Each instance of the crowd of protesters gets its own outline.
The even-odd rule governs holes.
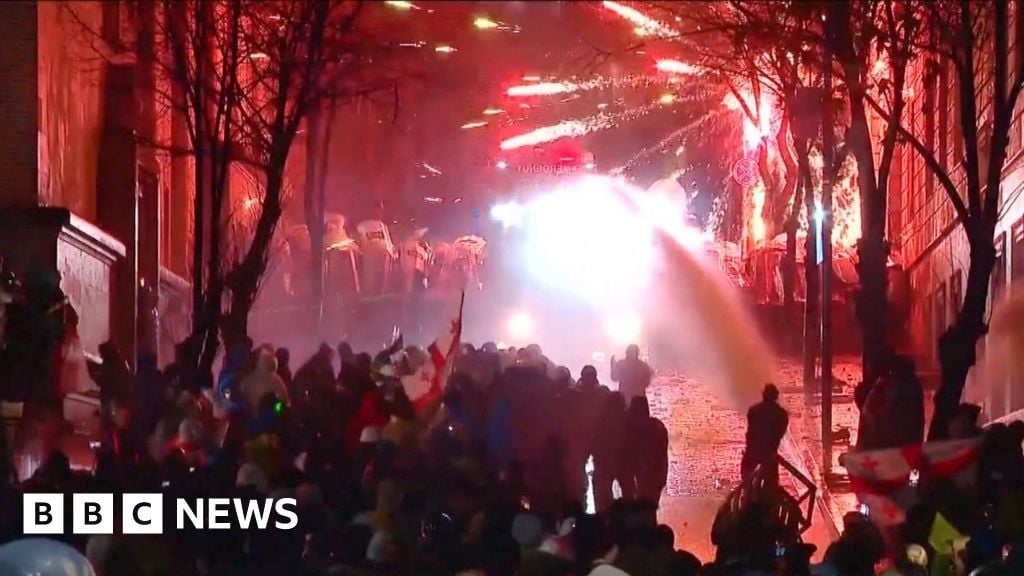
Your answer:
[[[74,472],[67,455],[53,450],[29,480],[17,484],[8,462],[0,490],[0,542],[22,539],[21,492],[163,492],[172,497],[296,498],[300,526],[295,530],[166,531],[160,536],[54,536],[83,552],[99,576],[413,574],[653,576],[810,575],[813,547],[802,544],[791,500],[778,485],[774,458],[788,422],[774,386],[765,387],[764,401],[751,409],[742,484],[723,505],[711,534],[719,554],[707,564],[676,548],[672,529],[657,522],[657,508],[668,476],[668,435],[664,425],[651,416],[645,392],[653,374],[633,347],[612,368],[613,377],[629,398],[600,384],[596,368],[585,365],[577,376],[547,359],[538,346],[502,350],[490,342],[478,349],[465,345],[438,401],[424,405],[409,398],[398,374],[411,374],[430,357],[421,348],[394,348],[375,356],[354,353],[348,345],[323,346],[307,361],[293,370],[289,350],[248,344],[228,349],[218,378],[201,385],[173,364],[160,371],[153,357],[141,357],[133,373],[111,344],[101,348],[102,364],[92,373],[101,390],[104,437],[97,443],[94,471]],[[926,485],[928,492],[898,531],[880,530],[863,514],[854,511],[844,519],[845,529],[813,573],[868,576],[885,557],[902,576],[933,574],[942,555],[929,540],[937,512],[969,536],[947,574],[1019,574],[1024,538],[1024,424],[985,430],[977,489],[965,495],[944,484]],[[951,426],[951,437],[981,435],[976,413],[967,406]],[[914,368],[901,363],[893,374],[904,378]]]
[[[100,576],[164,574],[451,574],[468,571],[490,574],[610,574],[618,563],[635,564],[630,574],[696,574],[701,565],[693,556],[675,551],[672,530],[657,524],[655,511],[667,478],[668,438],[664,425],[651,416],[645,395],[634,396],[628,406],[623,396],[600,384],[595,367],[584,367],[576,380],[567,368],[554,366],[535,345],[518,351],[465,345],[440,399],[427,405],[411,401],[396,374],[425,359],[425,351],[412,347],[371,357],[342,344],[336,350],[324,345],[305,363],[293,370],[288,350],[243,345],[227,351],[218,379],[205,388],[185,379],[175,364],[159,371],[153,357],[141,357],[134,374],[112,345],[104,345],[93,376],[100,386],[104,436],[96,445],[96,466],[89,474],[74,472],[67,455],[54,450],[27,482],[5,484],[1,514],[4,542],[21,537],[18,492],[163,492],[173,497],[295,497],[301,522],[298,530],[167,531],[159,539],[142,536],[66,536],[62,539],[84,552]],[[597,510],[600,515],[586,515],[589,483]]]

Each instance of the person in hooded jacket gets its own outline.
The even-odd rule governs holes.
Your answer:
[[[288,391],[283,381],[277,374],[277,360],[273,354],[265,350],[260,350],[257,354],[256,364],[254,370],[242,379],[240,388],[247,412],[254,416],[258,414],[261,400],[268,394],[274,394],[287,405],[290,404]]]
[[[657,504],[667,482],[668,470],[668,434],[665,425],[659,420],[650,415],[649,403],[645,397],[635,397],[629,407],[626,417],[626,442],[624,448],[623,460],[626,464],[626,484],[632,491],[635,498]]]

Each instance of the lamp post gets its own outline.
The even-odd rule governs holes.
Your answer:
[[[831,14],[826,15],[823,54],[822,145],[823,170],[822,187],[822,205],[821,230],[822,239],[821,288],[821,405],[822,413],[821,422],[822,428],[821,432],[823,449],[823,475],[828,476],[832,471],[832,353],[831,314],[832,280],[832,245],[831,238],[834,147],[832,99],[832,21]]]

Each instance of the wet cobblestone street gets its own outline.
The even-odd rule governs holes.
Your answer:
[[[727,407],[711,387],[697,380],[678,375],[667,374],[659,376],[648,391],[652,414],[663,421],[668,429],[670,446],[669,477],[661,508],[661,519],[675,530],[678,545],[706,561],[713,558],[714,550],[710,541],[710,531],[717,509],[738,481],[746,428],[745,415]],[[792,363],[782,363],[777,384],[782,392],[782,402],[790,414],[789,434],[781,450],[783,456],[814,481],[817,486],[821,487],[820,401],[813,397],[808,408],[803,392],[800,367]],[[852,396],[853,387],[859,379],[859,365],[853,359],[836,363],[833,420],[834,431],[843,428],[851,431],[851,441],[855,441],[857,413]],[[812,528],[804,535],[806,540],[818,545],[820,554],[835,535],[834,520],[840,519],[843,513],[857,507],[852,494],[836,494],[826,490],[817,500]],[[807,490],[785,471],[780,478],[791,494],[801,495]],[[835,445],[833,452],[835,470],[840,471],[837,457],[848,449],[846,442]],[[830,514],[820,509],[821,503],[828,507]]]

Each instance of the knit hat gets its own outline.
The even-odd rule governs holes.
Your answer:
[[[369,426],[363,429],[360,436],[360,443],[365,444],[375,444],[381,442],[381,433],[379,429],[375,427]]]
[[[593,568],[589,574],[589,576],[629,576],[628,573],[610,564],[598,564]]]
[[[542,522],[539,517],[533,514],[525,513],[521,513],[515,517],[511,529],[513,537],[520,546],[524,548],[538,548],[543,541],[544,533]]]
[[[258,465],[251,462],[247,462],[240,467],[236,477],[236,486],[241,487],[253,487],[263,494],[269,492],[269,483],[265,475]]]

